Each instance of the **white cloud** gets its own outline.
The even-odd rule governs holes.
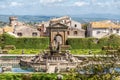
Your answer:
[[[65,1],[63,0],[40,0],[40,3],[44,4],[48,4],[51,3],[49,4],[53,3],[57,3]]]
[[[9,6],[13,7],[18,6],[22,6],[23,4],[22,3],[14,2],[10,2]]]
[[[11,2],[9,3],[5,3],[7,4],[0,5],[0,9],[2,9],[12,7],[18,7],[24,5],[21,3],[15,2]]]
[[[117,1],[117,2],[112,1],[114,2],[110,1],[112,2],[105,1],[107,2],[99,2],[95,3],[96,6],[103,7],[107,7],[111,8],[118,7],[120,6],[120,2]]]
[[[116,2],[99,2],[95,4],[99,5],[97,6],[106,7],[112,7],[116,6]]]
[[[92,3],[93,1],[93,3],[97,1],[95,0],[91,0]]]
[[[80,2],[76,2],[75,1],[74,6],[79,6],[80,7],[85,6],[90,4],[88,2],[78,1]]]

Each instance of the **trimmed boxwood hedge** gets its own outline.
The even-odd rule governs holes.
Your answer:
[[[120,47],[120,37],[116,35],[111,35],[111,36],[99,39],[93,38],[69,38],[67,41],[67,45],[68,43],[71,47],[71,49],[102,49],[103,46],[112,46],[113,48]],[[0,46],[3,47],[6,45],[16,45],[14,46],[18,49],[44,49],[48,48],[49,43],[49,39],[48,37],[40,38],[16,38],[5,33],[6,34],[0,35]]]
[[[69,38],[67,42],[70,46],[71,44],[71,48],[74,49],[102,49],[103,46],[113,46],[111,47],[116,48],[120,47],[120,36],[114,35],[110,35],[112,36],[101,38],[102,39],[90,38]]]
[[[49,42],[49,38],[44,37],[46,38],[16,38],[7,34],[3,34],[1,38],[2,40],[1,41],[1,45],[2,47],[6,45],[16,45],[14,46],[18,49],[44,49],[48,47]]]

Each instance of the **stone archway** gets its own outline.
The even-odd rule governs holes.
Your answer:
[[[49,32],[50,42],[51,45],[55,46],[55,41],[60,43],[60,45],[65,45],[66,44],[67,36],[67,32],[68,26],[67,26],[63,24],[57,23],[53,25],[51,25],[47,28]]]
[[[61,35],[59,34],[57,34],[54,38],[54,45],[57,46],[58,46],[58,44],[62,45],[63,43],[63,39]]]

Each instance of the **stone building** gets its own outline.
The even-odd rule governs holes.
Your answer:
[[[9,21],[10,19],[9,23],[10,24],[3,27],[3,32],[5,32],[16,37],[39,37],[40,35],[40,33],[37,29],[37,28],[32,27],[27,24],[23,23],[25,22],[20,22],[16,19],[18,18],[14,16],[10,17],[9,16]]]
[[[67,34],[68,32],[68,37],[70,38],[74,38],[72,37],[77,38],[84,38],[85,36],[85,30],[82,29],[81,25],[82,24],[78,22],[73,20],[69,17],[68,16],[64,16],[59,18],[50,19],[50,21],[44,22],[37,24],[37,28],[40,32],[42,37],[43,36],[48,36],[49,34],[48,30],[46,28],[50,26],[48,25],[53,25],[58,23],[63,24],[67,26],[68,26],[68,30]]]
[[[71,20],[71,24],[67,26],[69,26],[69,27],[67,31],[68,37],[71,38],[85,38],[85,31],[86,30],[82,29],[81,23],[77,22],[78,21]]]
[[[13,33],[18,36],[21,37],[39,37],[40,36],[40,32],[35,28],[28,26],[16,26],[14,29]]]
[[[14,16],[10,16],[12,17],[9,17],[9,25],[12,27],[18,26],[22,26],[26,24],[23,22],[18,21],[18,18]]]
[[[47,22],[42,22],[36,25],[36,26],[40,33],[40,36],[48,36],[47,31],[46,33],[46,29],[49,25],[49,21]]]
[[[9,22],[10,26],[14,27],[15,25],[16,27],[18,20],[17,22],[17,17],[13,16],[12,16],[10,17],[9,18]]]
[[[43,22],[39,23],[35,25],[36,27],[37,32],[39,31],[39,33],[40,34],[36,33],[40,36],[49,36],[49,31],[48,33],[47,27],[51,26],[49,25],[54,25],[58,23],[68,26],[67,33],[68,37],[71,38],[84,38],[85,36],[85,29],[84,31],[81,27],[81,23],[77,22],[78,21],[71,20],[71,18],[67,16],[63,16],[65,17],[56,18],[49,20],[51,21]],[[18,21],[17,18],[18,17],[13,16],[9,18],[10,22],[10,26],[9,27],[12,33],[14,30],[14,32],[17,36],[18,34],[16,33],[20,32],[20,33],[21,34],[25,36],[24,34],[29,37],[30,34],[30,37],[33,36],[31,34],[34,32],[29,31],[27,31],[25,33],[24,29],[26,29],[27,29],[27,27],[28,27],[28,30],[30,30],[32,28],[34,29],[31,31],[33,31],[36,29],[32,27],[29,27],[28,26],[30,25],[28,25],[26,24]],[[10,32],[8,31],[5,29],[6,32]],[[21,29],[22,29],[24,30],[21,30],[21,33],[20,30]],[[29,32],[31,33],[29,34],[28,32]]]
[[[115,34],[120,35],[120,25],[118,24],[113,23],[115,22],[109,21],[100,21],[98,22],[91,22],[87,28],[87,36],[90,37],[100,38],[111,35],[111,34]]]
[[[60,44],[61,45],[65,45],[66,43],[66,41],[68,37],[67,36],[67,32],[68,26],[65,25],[60,23],[55,23],[57,24],[50,25],[47,29],[49,33],[50,38],[50,42],[53,43],[51,44],[55,46],[57,43],[57,46],[59,42]]]
[[[58,23],[60,23],[66,25],[71,25],[71,18],[67,16],[63,16],[63,17],[51,19],[50,22],[51,25]]]
[[[68,28],[67,33],[69,38],[84,38],[85,36],[85,30],[82,29],[81,25],[82,24],[76,21],[72,20],[71,19],[71,18],[67,16],[62,17],[53,19],[50,20],[50,25],[57,24],[55,23],[60,23],[68,26]]]

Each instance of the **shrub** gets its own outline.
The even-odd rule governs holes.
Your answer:
[[[109,49],[111,46],[111,49],[115,49],[119,47],[120,43],[120,37],[115,35],[111,35],[111,36],[99,39],[98,40],[97,43],[94,41],[98,39],[95,38],[70,38],[68,39],[68,43],[71,47],[73,49],[101,49],[105,46],[109,46]]]
[[[111,35],[110,37],[100,38],[102,39],[90,38],[68,38],[66,45],[67,44],[71,46],[70,50],[71,49],[102,49],[104,45],[105,46],[110,46],[114,48],[112,49],[115,49],[119,47],[120,43],[120,37],[115,35]],[[48,37],[40,38],[16,38],[5,33],[6,34],[0,35],[0,47],[2,47],[2,48],[6,46],[7,45],[13,45],[18,49],[44,49],[48,48],[49,44],[49,39]]]
[[[17,48],[13,45],[5,45],[4,48],[5,49],[9,50],[13,50]]]
[[[4,43],[0,46],[4,46],[5,47],[7,45],[13,45],[18,49],[44,49],[48,47],[49,42],[49,38],[44,37],[46,38],[16,38],[7,34],[3,34],[3,37],[2,35]]]
[[[98,45],[94,42],[95,38],[70,38],[68,39],[68,43],[72,48],[73,49],[96,49],[100,47],[98,46],[96,46]]]

